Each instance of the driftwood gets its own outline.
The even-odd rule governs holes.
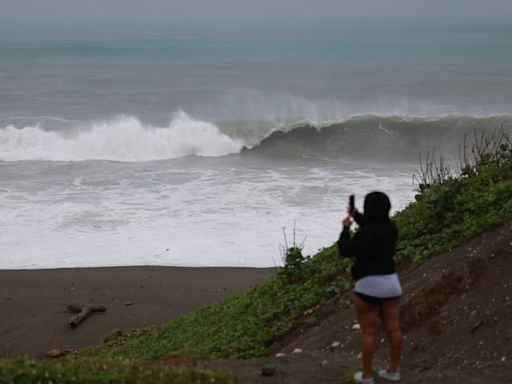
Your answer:
[[[58,358],[66,355],[73,352],[73,350],[69,348],[55,348],[57,349],[53,349],[46,352],[44,356],[46,357],[53,358]]]
[[[106,312],[106,307],[99,305],[81,305],[71,304],[67,306],[68,310],[77,314],[70,319],[68,323],[71,328],[76,328],[83,321],[89,317],[92,313],[97,312]]]

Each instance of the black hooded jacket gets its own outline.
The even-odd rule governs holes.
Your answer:
[[[342,257],[356,258],[352,268],[352,275],[355,280],[371,275],[382,275],[391,274],[395,272],[394,262],[395,246],[398,234],[396,226],[389,218],[389,211],[391,207],[389,199],[384,193],[378,192],[372,192],[366,196],[364,204],[364,215],[357,213],[353,218],[361,228],[351,239],[350,229],[344,227],[337,244],[339,253]]]

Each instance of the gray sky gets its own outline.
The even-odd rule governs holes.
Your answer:
[[[305,20],[359,18],[429,17],[467,17],[512,16],[512,0],[507,0],[0,0],[0,22],[10,22],[101,21],[173,20],[215,20]]]

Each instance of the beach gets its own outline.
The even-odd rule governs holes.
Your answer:
[[[252,287],[275,274],[275,268],[203,268],[143,267],[90,268],[37,270],[0,270],[0,357],[16,357],[21,355],[40,357],[49,350],[56,348],[66,348],[77,349],[101,343],[103,337],[116,330],[126,332],[136,328],[144,328],[159,325],[186,313]],[[70,303],[105,305],[107,312],[94,314],[75,329],[68,327],[68,321],[74,315],[65,308]]]

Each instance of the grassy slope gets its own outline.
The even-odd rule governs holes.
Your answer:
[[[99,354],[108,357],[118,356],[149,359],[172,355],[219,357],[253,357],[268,354],[279,339],[298,327],[308,314],[313,314],[320,305],[340,292],[350,289],[349,269],[351,261],[338,258],[336,247],[332,246],[322,250],[313,257],[300,260],[302,256],[297,255],[294,268],[283,269],[277,277],[249,291],[232,297],[184,316],[154,330],[121,337],[107,345],[90,350],[84,354]],[[448,249],[497,224],[512,219],[512,156],[507,147],[506,159],[497,164],[493,162],[478,165],[475,172],[456,178],[450,178],[437,185],[425,187],[413,203],[393,217],[399,228],[400,237],[397,247],[397,258],[419,262],[423,259]]]

